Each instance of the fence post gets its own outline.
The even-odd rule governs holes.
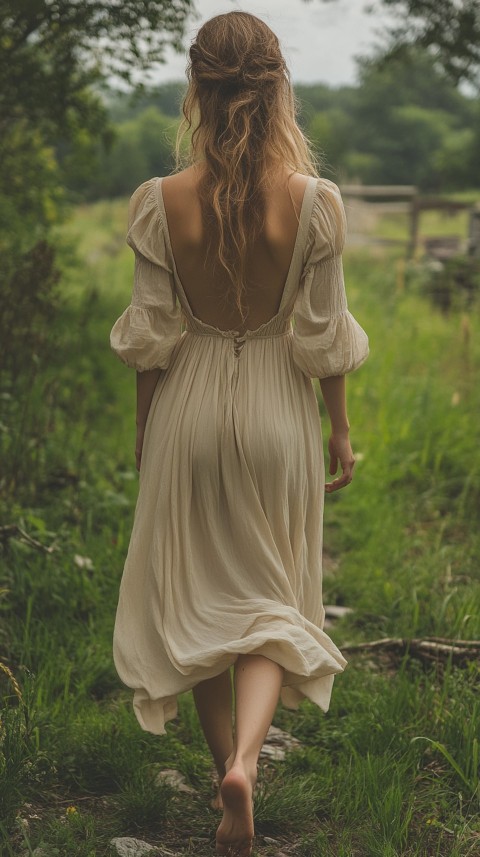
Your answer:
[[[416,193],[411,199],[410,216],[410,233],[408,247],[408,259],[414,259],[416,256],[418,240],[419,220],[420,210],[419,199]]]
[[[476,203],[470,210],[468,244],[468,255],[476,257],[480,257],[480,203]]]

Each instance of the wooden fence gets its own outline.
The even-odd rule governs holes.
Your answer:
[[[469,220],[468,235],[464,240],[457,235],[445,236],[430,236],[423,241],[424,250],[427,255],[442,260],[460,252],[466,252],[470,255],[480,256],[480,202],[474,203],[455,201],[445,197],[419,194],[417,186],[405,185],[344,185],[340,187],[348,211],[349,201],[361,201],[363,205],[363,216],[368,218],[368,210],[376,214],[403,213],[407,215],[409,222],[408,238],[406,242],[407,258],[414,258],[417,254],[419,246],[419,227],[422,212],[429,210],[445,211],[450,214],[460,211],[469,210]],[[399,239],[375,238],[368,241],[383,244],[399,244]],[[401,239],[400,244],[406,244]]]

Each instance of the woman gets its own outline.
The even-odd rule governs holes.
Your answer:
[[[262,20],[244,12],[230,12],[205,22],[191,47],[183,132],[192,128],[189,166],[163,179],[153,178],[141,185],[131,197],[127,241],[136,254],[132,302],[112,328],[111,345],[119,357],[137,371],[137,466],[140,472],[138,502],[121,585],[114,635],[114,660],[121,680],[135,691],[133,705],[142,729],[164,735],[166,722],[177,715],[177,695],[192,688],[199,718],[219,774],[221,788],[214,804],[224,813],[216,834],[217,854],[250,855],[254,833],[252,807],[258,757],[279,699],[293,709],[306,697],[327,711],[334,675],[343,671],[347,661],[322,629],[322,523],[324,491],[332,492],[350,483],[354,466],[345,401],[345,375],[368,357],[368,337],[347,310],[341,258],[345,237],[345,214],[337,185],[317,175],[308,144],[295,121],[295,104],[289,76],[276,36]],[[331,423],[330,474],[335,475],[339,461],[343,473],[325,486],[320,418],[312,380],[318,376]],[[235,730],[233,735],[230,667],[234,666]]]

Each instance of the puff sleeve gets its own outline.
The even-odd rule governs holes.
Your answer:
[[[128,229],[126,241],[135,253],[134,281],[131,302],[114,324],[110,334],[110,347],[126,365],[140,371],[156,368],[167,369],[174,348],[181,335],[182,319],[181,307],[176,297],[172,266],[168,264],[165,241],[164,226],[157,200],[157,178],[153,178],[140,185],[130,198],[128,213]]]
[[[307,237],[305,262],[300,283],[293,310],[294,322],[292,344],[292,356],[298,367],[310,378],[321,378],[343,375],[355,369],[365,361],[369,353],[368,336],[348,310],[344,279],[342,256],[346,234],[346,216],[338,185],[322,177],[317,184],[309,230]]]

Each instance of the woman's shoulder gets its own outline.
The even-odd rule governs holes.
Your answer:
[[[313,183],[312,194],[313,192],[313,210],[312,212],[313,220],[321,218],[327,208],[332,213],[342,207],[342,201],[340,189],[336,183],[331,179],[317,175],[308,175],[298,172],[289,174],[288,185],[291,191],[296,192],[299,199],[303,197],[304,192],[306,193],[310,182]]]
[[[335,181],[324,176],[317,177],[316,193],[318,197],[326,197],[334,201],[341,199],[341,194],[339,186]]]
[[[202,174],[203,169],[201,164],[193,164],[183,169],[171,173],[162,178],[162,187],[168,189],[174,189],[178,191],[187,191],[195,188]]]
[[[342,215],[344,207],[340,188],[336,182],[323,176],[319,176],[316,180],[316,184],[314,198],[314,213],[321,218],[328,215],[337,219]]]
[[[197,189],[202,170],[199,165],[192,165],[182,170],[169,174],[161,179],[162,195],[166,210],[174,216],[176,212],[180,215],[185,208],[189,209],[193,205],[197,204]]]
[[[136,218],[138,213],[148,207],[155,208],[156,192],[156,187],[159,177],[153,177],[139,184],[130,196],[128,208],[129,208],[129,222]]]
[[[161,264],[165,255],[165,243],[162,217],[158,194],[158,184],[161,177],[155,176],[145,181],[136,188],[130,198],[128,206],[128,228],[126,238],[126,243],[135,250],[154,263]]]
[[[345,210],[339,186],[332,180],[321,176],[317,178],[308,235],[306,244],[307,248],[307,255],[311,256],[311,261],[318,257],[339,255],[342,251],[346,240],[347,223]]]

